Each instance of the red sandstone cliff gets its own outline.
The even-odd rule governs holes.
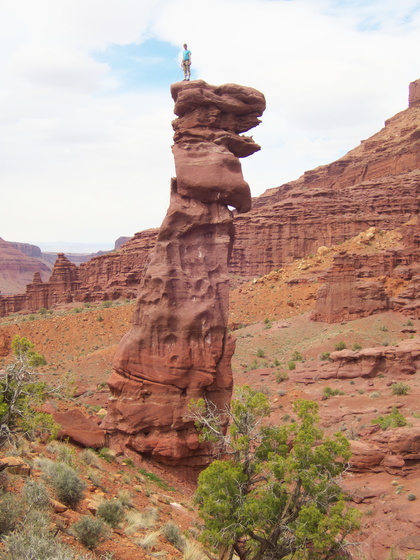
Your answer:
[[[320,277],[322,284],[318,291],[312,319],[331,323],[345,321],[392,309],[413,316],[420,316],[420,222],[416,218],[411,224],[401,228],[401,243],[407,246],[403,249],[386,250],[376,254],[359,255],[344,251],[335,256],[332,267]],[[368,244],[372,238],[380,236],[380,232],[374,227],[358,237],[366,237],[361,241]]]
[[[132,298],[136,297],[146,258],[155,244],[158,229],[150,229],[138,233],[127,242],[122,245],[114,252],[95,257],[89,261],[80,265],[79,270],[80,288],[75,297],[78,301],[113,300],[122,297]]]
[[[34,312],[43,308],[48,309],[63,303],[68,303],[74,301],[74,294],[78,291],[80,284],[77,267],[66,258],[63,253],[59,253],[48,282],[43,282],[39,272],[35,272],[32,282],[27,285],[25,293],[7,296],[0,296],[0,317],[13,313],[22,311],[27,312]]]
[[[38,260],[39,256],[36,251],[37,247],[33,246],[27,246],[35,249],[28,254],[22,250],[21,244],[17,244],[5,241],[0,238],[0,287],[1,293],[6,295],[19,293],[23,291],[26,285],[31,282],[35,272],[39,273],[44,280],[48,279],[51,270],[44,264]]]
[[[420,178],[420,106],[418,98],[419,85],[410,88],[410,107],[386,121],[385,126],[382,130],[334,163],[307,172],[298,180],[267,191],[253,202],[253,210],[245,216],[237,216],[235,222],[237,236],[231,264],[231,272],[251,276],[265,274],[287,262],[316,252],[319,246],[339,243],[373,226],[382,229],[394,229],[419,214]]]
[[[258,198],[253,199],[253,208],[249,213],[235,216],[236,239],[230,264],[230,271],[235,274],[251,277],[265,274],[293,260],[316,252],[319,246],[339,243],[356,235],[372,226],[387,230],[394,229],[419,214],[420,173],[420,90],[419,80],[410,84],[409,108],[387,120],[383,129],[337,161],[307,172],[297,180],[267,191]],[[137,259],[140,264],[136,269],[130,268],[131,275],[130,284],[136,286],[135,275],[140,273],[155,232],[149,230],[139,233],[124,245],[124,253],[110,256],[108,265],[106,256],[89,264],[90,270],[83,283],[91,287],[95,277],[103,287],[103,270],[114,269],[118,270],[113,289],[124,291],[125,276],[127,272],[118,264],[119,258],[126,262],[128,252],[133,260]],[[105,283],[113,283],[112,278],[108,276]]]

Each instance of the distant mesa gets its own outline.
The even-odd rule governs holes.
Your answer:
[[[420,105],[420,79],[419,79],[411,83],[410,82],[409,91],[409,107],[415,107]]]
[[[7,242],[0,238],[0,293],[9,295],[18,294],[24,290],[26,285],[31,282],[35,272],[39,273],[43,280],[47,280],[51,272],[51,268],[44,262],[40,260],[41,254],[40,248],[29,244]]]

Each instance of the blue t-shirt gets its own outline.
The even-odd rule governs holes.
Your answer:
[[[183,61],[188,61],[190,60],[191,52],[190,50],[184,50],[183,53]]]

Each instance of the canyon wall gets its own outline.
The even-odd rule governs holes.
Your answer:
[[[6,296],[0,296],[0,316],[6,316],[11,313],[24,312],[28,313],[38,311],[43,308],[47,309],[55,307],[60,304],[74,302],[74,294],[78,292],[80,286],[80,282],[76,265],[68,260],[63,253],[59,253],[48,282],[43,282],[39,272],[35,272],[32,282],[27,285],[25,293],[21,294]]]
[[[401,226],[419,213],[420,179],[420,121],[419,80],[410,84],[409,108],[387,120],[383,129],[337,161],[307,172],[297,180],[269,190],[253,200],[252,209],[248,214],[235,214],[235,244],[229,266],[230,273],[250,278],[265,274],[293,260],[316,252],[319,247],[340,243],[371,227],[389,230]],[[149,245],[154,243],[150,230],[138,234],[123,246],[125,252],[137,253],[140,263],[145,261]],[[118,287],[124,283],[124,271],[122,267],[118,272],[119,280]],[[106,255],[102,261],[97,260],[94,265],[100,268],[106,267]],[[87,293],[91,289],[87,279]]]
[[[5,241],[0,238],[0,283],[2,295],[8,295],[19,294],[32,279],[35,273],[39,273],[44,280],[48,279],[51,270],[43,263],[38,260],[40,252],[39,248],[28,244],[17,244]]]
[[[341,252],[334,258],[332,267],[320,277],[321,286],[317,292],[315,308],[311,316],[313,320],[334,323],[351,320],[391,309],[413,317],[420,316],[420,222],[402,229],[412,234],[415,230],[417,235],[405,240],[407,247],[399,250],[395,249],[372,255],[359,255],[346,252]],[[371,234],[380,235],[377,230]]]
[[[410,85],[409,108],[387,120],[382,130],[334,163],[307,172],[298,180],[267,191],[253,201],[253,210],[246,216],[237,216],[235,222],[237,237],[231,263],[231,272],[248,276],[262,275],[295,259],[316,252],[319,247],[340,243],[371,227],[389,230],[398,227],[419,214],[420,180],[420,104],[418,100],[419,80]]]

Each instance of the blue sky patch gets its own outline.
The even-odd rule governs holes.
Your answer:
[[[183,74],[180,64],[180,54],[182,50],[182,45],[178,48],[167,42],[151,38],[140,44],[116,45],[110,45],[106,50],[93,53],[93,57],[99,62],[107,64],[111,69],[112,74],[117,78],[121,85],[119,91],[123,90],[127,91],[152,87],[166,86],[183,78]]]

